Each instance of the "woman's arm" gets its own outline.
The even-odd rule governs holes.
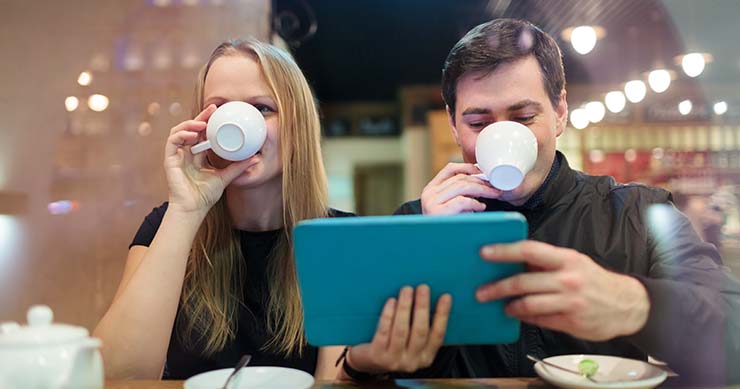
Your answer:
[[[93,334],[104,342],[103,352],[106,376],[112,378],[120,378],[159,379],[165,362],[167,350],[179,302],[190,246],[204,216],[193,214],[182,214],[170,208],[166,213],[159,229],[150,247],[134,246],[130,249],[121,283],[110,307],[93,332]]]
[[[212,103],[193,120],[184,121],[171,129],[165,148],[164,166],[169,190],[169,205],[157,232],[148,248],[135,245],[129,252],[123,277],[111,306],[94,330],[94,335],[102,339],[104,343],[103,352],[106,374],[109,378],[140,378],[159,379],[161,375],[173,326],[177,311],[189,254],[195,236],[205,216],[222,195],[226,186],[243,172],[250,160],[232,164],[222,170],[215,170],[204,163],[204,154],[193,155],[190,149],[199,139],[206,126],[206,122],[216,108]]]
[[[344,346],[329,346],[319,348],[316,371],[314,375],[317,380],[324,380],[347,379],[341,375],[342,371],[341,364],[339,366],[335,366],[337,361],[344,349]]]

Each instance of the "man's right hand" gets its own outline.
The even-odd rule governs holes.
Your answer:
[[[486,198],[495,199],[500,196],[501,191],[493,187],[486,181],[473,176],[482,172],[474,165],[466,163],[449,163],[429,182],[422,192],[421,201],[423,214],[455,214],[469,212],[482,212],[487,206],[475,198]]]
[[[212,104],[208,106],[193,119],[182,122],[172,128],[166,144],[164,164],[169,190],[169,209],[204,215],[220,198],[226,186],[239,176],[252,164],[257,162],[251,159],[233,163],[221,170],[217,170],[208,164],[206,160],[206,151],[195,155],[189,149],[205,137],[205,131],[209,117],[215,112],[216,106]]]

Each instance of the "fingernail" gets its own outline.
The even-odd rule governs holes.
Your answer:
[[[484,246],[481,250],[481,255],[486,257],[490,257],[495,255],[496,250],[494,245],[487,245],[489,246]]]
[[[478,289],[476,292],[475,296],[477,301],[480,302],[484,302],[485,300],[485,291],[482,289]]]

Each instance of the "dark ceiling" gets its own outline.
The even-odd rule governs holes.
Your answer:
[[[295,56],[322,101],[332,102],[392,100],[396,98],[399,86],[411,84],[434,84],[439,82],[442,64],[450,48],[473,26],[497,17],[511,17],[527,19],[555,37],[563,50],[568,83],[620,83],[660,66],[677,69],[672,58],[685,51],[686,46],[700,46],[705,42],[719,51],[730,45],[729,33],[738,31],[737,21],[740,16],[740,1],[648,0],[354,0],[277,0],[274,5],[275,24],[293,47]],[[583,24],[597,24],[606,28],[606,36],[591,53],[584,56],[578,54],[559,36],[564,28]],[[706,15],[713,13],[729,21],[723,30],[715,31],[716,37],[702,37],[703,23],[713,23]],[[737,81],[738,52],[737,45],[731,45],[725,73]],[[713,11],[700,7],[702,3],[712,5]],[[722,39],[722,44],[718,48],[716,39]]]

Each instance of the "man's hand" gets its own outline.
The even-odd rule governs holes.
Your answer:
[[[571,249],[562,248],[536,241],[523,241],[518,243],[484,246],[479,253],[484,260],[494,262],[522,262],[527,264],[528,271],[481,287],[476,291],[476,298],[482,302],[511,297],[516,297],[506,305],[506,313],[532,325],[568,333],[575,337],[592,341],[605,341],[616,337],[634,334],[642,328],[647,320],[650,304],[644,285],[634,278],[609,271],[600,266],[587,256]]]
[[[475,165],[463,163],[449,163],[429,182],[422,192],[421,201],[423,214],[455,214],[467,212],[480,212],[485,210],[486,206],[475,198],[489,198],[494,199],[500,197],[501,191],[493,187],[486,181],[472,176],[481,172]]]

